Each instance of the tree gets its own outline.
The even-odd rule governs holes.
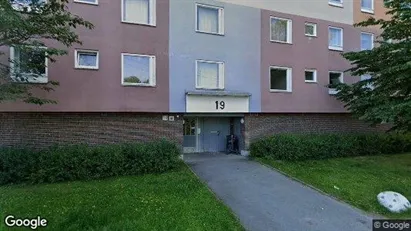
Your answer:
[[[27,103],[32,103],[41,105],[48,103],[56,103],[56,101],[48,99],[37,97],[35,93],[39,89],[46,91],[51,91],[60,83],[46,80],[43,84],[32,84],[31,82],[35,81],[39,82],[42,78],[46,65],[46,59],[49,63],[56,61],[56,57],[67,54],[65,50],[58,47],[68,47],[76,43],[81,44],[79,37],[73,30],[79,26],[85,27],[89,29],[93,29],[93,24],[69,12],[67,6],[68,0],[0,0],[0,103],[12,100],[21,100]],[[62,45],[55,47],[46,47],[46,43],[51,41],[56,42]],[[10,46],[12,54],[9,60],[4,58]]]
[[[390,130],[402,132],[407,132],[411,131],[411,0],[393,0],[386,1],[387,13],[391,18],[387,20],[381,19],[376,19],[372,17],[365,21],[354,25],[359,27],[378,26],[382,29],[381,35],[377,37],[377,46],[370,50],[344,53],[343,56],[352,63],[352,67],[348,70],[354,76],[370,76],[353,84],[340,84],[336,87],[339,92],[335,96],[345,104],[346,108],[359,118],[374,124],[388,123],[394,126]]]

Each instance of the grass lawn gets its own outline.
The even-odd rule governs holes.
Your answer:
[[[178,170],[166,174],[123,177],[87,182],[74,182],[29,186],[24,185],[0,187],[0,210],[2,217],[0,230],[5,230],[4,218],[7,213],[20,218],[34,218],[38,215],[47,219],[49,224],[45,230],[71,230],[75,231],[90,230],[179,230],[243,230],[241,225],[228,208],[215,198],[205,185],[201,183],[185,165]]]
[[[409,209],[406,213],[396,214],[392,214],[378,203],[376,195],[383,191],[395,191],[401,193],[410,200],[411,198],[411,154],[402,154],[400,155],[387,155],[366,157],[342,158],[313,161],[289,162],[271,160],[259,159],[259,161],[274,167],[321,190],[372,214],[379,214],[391,218],[411,218],[411,212]]]

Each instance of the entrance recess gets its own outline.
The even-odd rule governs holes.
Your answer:
[[[226,152],[226,140],[228,135],[233,134],[237,136],[241,140],[243,140],[241,129],[241,122],[242,116],[234,117],[228,115],[224,116],[188,116],[186,115],[184,119],[184,153],[201,152]]]

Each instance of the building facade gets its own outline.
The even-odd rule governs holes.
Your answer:
[[[25,145],[43,147],[53,144],[67,144],[83,142],[92,144],[126,142],[147,141],[165,137],[179,143],[185,152],[217,152],[225,150],[226,136],[233,134],[239,137],[240,150],[247,151],[252,140],[271,134],[290,132],[361,132],[378,130],[352,118],[341,102],[334,98],[335,91],[329,84],[340,82],[352,83],[361,79],[345,72],[351,65],[341,56],[342,52],[372,49],[376,37],[380,32],[379,28],[355,28],[352,24],[364,20],[369,15],[385,18],[384,0],[326,0],[312,1],[218,0],[72,0],[68,6],[71,11],[96,25],[94,30],[76,29],[84,44],[71,47],[67,56],[59,57],[57,62],[48,65],[41,79],[33,79],[33,84],[41,84],[52,80],[61,83],[54,92],[37,92],[41,96],[56,100],[57,104],[39,106],[15,102],[0,103],[0,146]],[[8,54],[0,63],[23,57],[18,48],[3,48]],[[50,42],[49,46],[60,46]]]

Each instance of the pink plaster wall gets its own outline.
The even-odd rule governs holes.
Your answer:
[[[99,0],[99,6],[71,2],[69,8],[74,13],[90,21],[95,25],[95,29],[91,31],[81,28],[77,30],[84,45],[76,44],[69,49],[69,54],[59,58],[57,62],[49,65],[49,79],[61,82],[54,93],[40,93],[47,98],[57,100],[59,104],[38,106],[15,102],[11,103],[0,104],[0,111],[71,111],[76,112],[85,111],[89,112],[96,111],[136,111],[167,112],[169,108],[169,81],[168,76],[169,72],[168,49],[169,15],[169,0],[156,0],[157,14],[157,27],[121,23],[121,4],[119,0]],[[121,85],[121,52],[152,55],[156,55],[156,87],[125,87]],[[74,68],[74,48],[99,50],[100,59],[99,70],[80,70]]]
[[[261,75],[262,112],[316,112],[320,113],[333,112],[346,112],[342,104],[329,94],[326,86],[328,83],[328,71],[346,71],[351,65],[341,56],[341,52],[328,50],[328,26],[342,27],[344,29],[343,34],[343,47],[345,51],[360,50],[360,31],[350,25],[286,14],[264,10],[262,11],[261,61]],[[269,66],[283,66],[292,68],[292,93],[286,93],[270,92],[269,79]],[[292,20],[292,44],[285,44],[270,42],[270,16],[275,16]],[[317,69],[317,83],[305,83],[304,78],[304,74],[305,68],[313,68]],[[317,23],[317,37],[311,38],[305,36],[304,32],[305,22]],[[351,83],[356,80],[347,73],[344,73],[344,82]]]

